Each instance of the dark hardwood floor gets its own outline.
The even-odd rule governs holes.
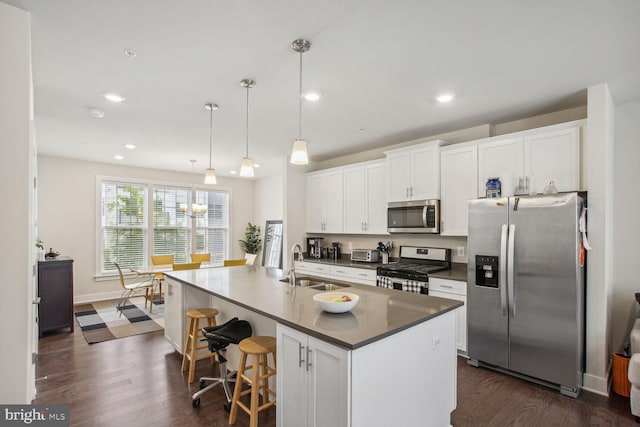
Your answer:
[[[84,340],[79,327],[72,333],[56,333],[47,335],[41,339],[37,366],[37,398],[35,404],[65,403],[70,405],[70,425],[75,426],[204,426],[215,427],[228,425],[228,414],[223,410],[224,394],[219,387],[202,396],[200,408],[192,408],[190,395],[198,389],[198,380],[190,386],[180,371],[181,358],[165,340],[161,331],[89,345]],[[457,427],[468,426],[638,426],[630,413],[628,399],[613,394],[608,398],[584,391],[578,399],[571,399],[546,388],[485,369],[469,367],[464,358],[458,358],[458,405],[452,416],[452,424]],[[275,407],[260,413],[259,426],[264,427],[275,426]],[[196,378],[212,374],[211,365],[204,360],[197,363]],[[248,426],[248,416],[239,410],[236,426]],[[381,387],[380,393],[392,392]],[[399,413],[399,427],[402,419]]]

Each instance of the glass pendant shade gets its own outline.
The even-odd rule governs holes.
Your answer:
[[[240,173],[239,175],[242,177],[254,177],[254,169],[253,160],[248,157],[244,157],[241,162]]]
[[[290,163],[296,165],[304,165],[308,164],[307,141],[300,139],[294,141],[290,159]]]
[[[212,168],[207,168],[206,171],[204,180],[204,184],[209,184],[213,185],[217,184],[217,180],[215,172],[216,171]]]

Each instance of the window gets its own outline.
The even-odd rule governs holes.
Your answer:
[[[204,215],[196,217],[196,239],[195,244],[196,252],[207,252],[211,253],[211,263],[223,263],[226,252],[226,243],[228,239],[228,193],[219,191],[196,191],[196,203],[207,206],[207,211]]]
[[[146,194],[146,185],[104,182],[101,191],[101,219],[102,239],[101,264],[103,272],[115,271],[113,261],[117,260],[123,265],[129,266],[142,265],[146,257],[146,210],[145,206]]]
[[[102,177],[98,177],[98,189],[100,200],[100,228],[99,232],[100,246],[97,263],[98,276],[115,272],[114,260],[118,260],[124,268],[133,268],[146,265],[150,262],[150,255],[174,254],[176,263],[189,262],[191,252],[210,252],[212,263],[222,264],[228,252],[229,226],[229,195],[227,191],[196,189],[195,194],[192,188],[146,182],[136,182]],[[205,211],[191,217],[192,209],[185,209],[195,203],[208,207]]]
[[[184,212],[180,210],[180,205],[188,205],[191,198],[191,190],[189,189],[170,187],[155,187],[153,194],[153,255],[162,255],[175,254],[175,263],[183,263],[190,262],[191,244],[191,218]]]

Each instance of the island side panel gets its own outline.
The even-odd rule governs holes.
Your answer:
[[[370,427],[396,425],[407,427],[440,427],[450,425],[450,415],[456,406],[457,360],[455,320],[455,311],[451,311],[393,335],[352,351],[352,427]]]

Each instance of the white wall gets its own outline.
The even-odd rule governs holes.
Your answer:
[[[610,337],[611,325],[611,298],[613,274],[612,260],[613,246],[613,165],[613,142],[614,111],[613,102],[606,84],[599,84],[588,89],[588,122],[586,138],[585,166],[589,172],[586,186],[588,193],[588,232],[590,245],[594,248],[587,254],[586,330],[586,369],[584,377],[584,388],[603,394],[608,394],[609,365],[611,341]]]
[[[126,178],[135,178],[172,183],[183,183],[189,187],[193,181],[199,187],[204,177],[200,174],[191,174],[152,169],[137,168],[44,156],[39,156],[38,161],[39,188],[38,194],[39,237],[44,243],[46,248],[52,247],[63,254],[74,258],[74,295],[76,303],[119,296],[121,289],[118,280],[95,282],[96,232],[96,176],[101,175]],[[254,181],[241,179],[218,177],[218,187],[230,189],[230,258],[241,258],[245,256],[237,241],[243,237],[246,223],[258,221],[254,216]]]
[[[0,325],[0,335],[2,342],[0,349],[0,377],[2,381],[0,388],[0,401],[4,404],[29,404],[34,396],[34,369],[31,359],[33,336],[33,274],[35,241],[32,200],[33,190],[33,173],[32,168],[34,147],[30,137],[30,121],[32,116],[30,30],[30,17],[28,13],[0,2],[0,55],[2,62],[0,69],[0,149],[0,192],[5,203],[0,224],[2,238],[3,254],[0,258],[0,267],[2,271],[0,307],[2,318]]]
[[[640,291],[640,283],[637,266],[640,253],[638,246],[640,231],[638,220],[640,209],[640,198],[638,198],[638,186],[640,182],[640,169],[637,164],[640,159],[640,100],[616,106],[615,112],[614,201],[613,220],[615,224],[614,235],[613,290],[611,305],[612,313],[612,346],[614,351],[621,351],[628,338],[628,333],[635,316],[637,304],[633,294]]]
[[[264,241],[265,225],[267,220],[283,220],[284,214],[284,185],[282,176],[272,176],[255,181],[254,198],[254,217],[257,225],[261,226],[261,233],[264,246]],[[255,263],[261,265],[262,261],[262,251]]]

